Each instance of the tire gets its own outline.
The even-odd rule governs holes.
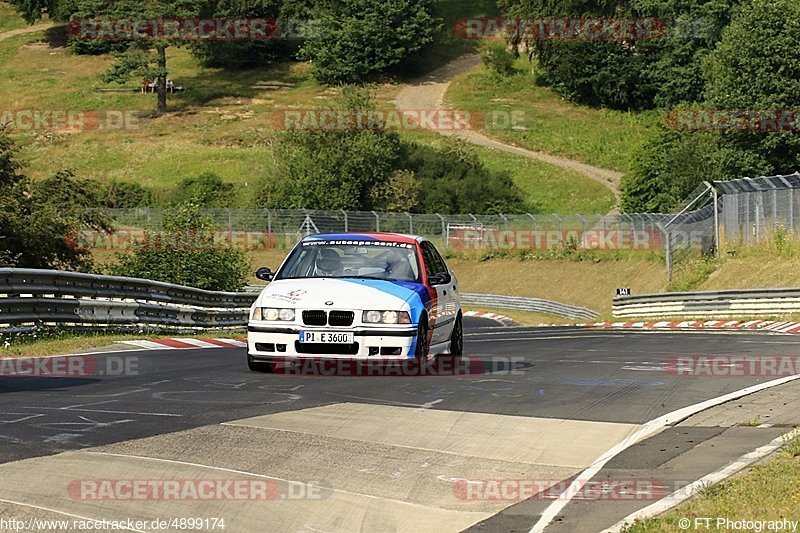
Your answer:
[[[456,319],[450,339],[450,357],[461,357],[463,354],[463,327],[461,314],[459,314]]]
[[[266,362],[256,361],[248,354],[247,358],[247,362],[249,370],[254,372],[269,373],[273,373],[274,367],[273,363]]]
[[[427,318],[423,315],[420,319],[417,331],[417,340],[415,352],[415,356],[416,360],[421,362],[426,360],[430,349],[428,337],[428,331]]]

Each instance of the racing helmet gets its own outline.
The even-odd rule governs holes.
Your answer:
[[[318,251],[315,263],[316,274],[325,276],[334,274],[341,269],[342,263],[340,255],[334,250],[330,248],[323,248]]]

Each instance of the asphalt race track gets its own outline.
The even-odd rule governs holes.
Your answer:
[[[549,501],[520,502],[485,494],[472,497],[463,492],[466,480],[535,480],[552,484],[576,476],[602,454],[649,421],[670,412],[774,378],[682,376],[667,370],[665,363],[677,355],[800,355],[800,346],[793,338],[758,334],[664,333],[558,328],[489,328],[486,319],[465,320],[468,370],[455,375],[315,376],[252,373],[246,369],[244,349],[167,350],[115,353],[96,358],[134,358],[138,375],[67,378],[4,377],[0,382],[0,518],[172,519],[180,517],[225,518],[225,531],[393,531],[530,530]],[[200,502],[185,498],[104,496],[75,489],[88,480],[256,480],[270,482],[271,498],[207,498]],[[658,466],[644,453],[623,456],[612,466],[641,468]],[[699,426],[679,451],[683,453],[720,433]],[[596,531],[620,518],[609,516],[607,524],[579,524],[563,530]],[[666,430],[657,443],[671,438]]]

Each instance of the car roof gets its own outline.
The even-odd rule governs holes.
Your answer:
[[[423,237],[415,235],[392,233],[366,232],[351,232],[346,233],[326,233],[311,235],[304,238],[303,241],[316,240],[344,240],[367,241],[381,241],[407,243],[411,244],[425,240]]]

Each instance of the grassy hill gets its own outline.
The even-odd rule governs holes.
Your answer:
[[[15,36],[0,42],[0,88],[5,108],[32,110],[111,110],[137,113],[135,128],[120,130],[92,130],[75,133],[43,132],[11,132],[21,149],[19,158],[27,174],[40,179],[67,168],[82,177],[134,181],[150,187],[169,188],[183,179],[211,171],[226,181],[241,185],[235,205],[246,205],[249,189],[262,179],[277,179],[270,144],[276,133],[273,113],[288,109],[306,109],[327,103],[338,91],[318,84],[311,75],[311,66],[304,63],[283,63],[264,68],[232,72],[200,66],[187,49],[168,49],[170,76],[187,91],[170,97],[170,114],[153,119],[154,96],[139,94],[135,80],[125,85],[108,85],[100,77],[114,63],[110,56],[78,56],[61,47],[52,47],[42,33]],[[508,171],[539,212],[603,214],[614,204],[608,191],[575,172],[486,149],[477,149],[482,160],[492,169]],[[474,48],[474,43],[458,40],[451,36],[452,21],[474,11],[478,15],[492,14],[493,1],[475,0],[466,4],[451,0],[439,2],[446,19],[439,45],[431,51],[431,67]],[[401,84],[387,83],[375,87],[379,107],[390,109]],[[419,142],[438,143],[438,133],[403,133]],[[25,26],[6,4],[0,4],[9,16],[4,22],[10,27]]]

